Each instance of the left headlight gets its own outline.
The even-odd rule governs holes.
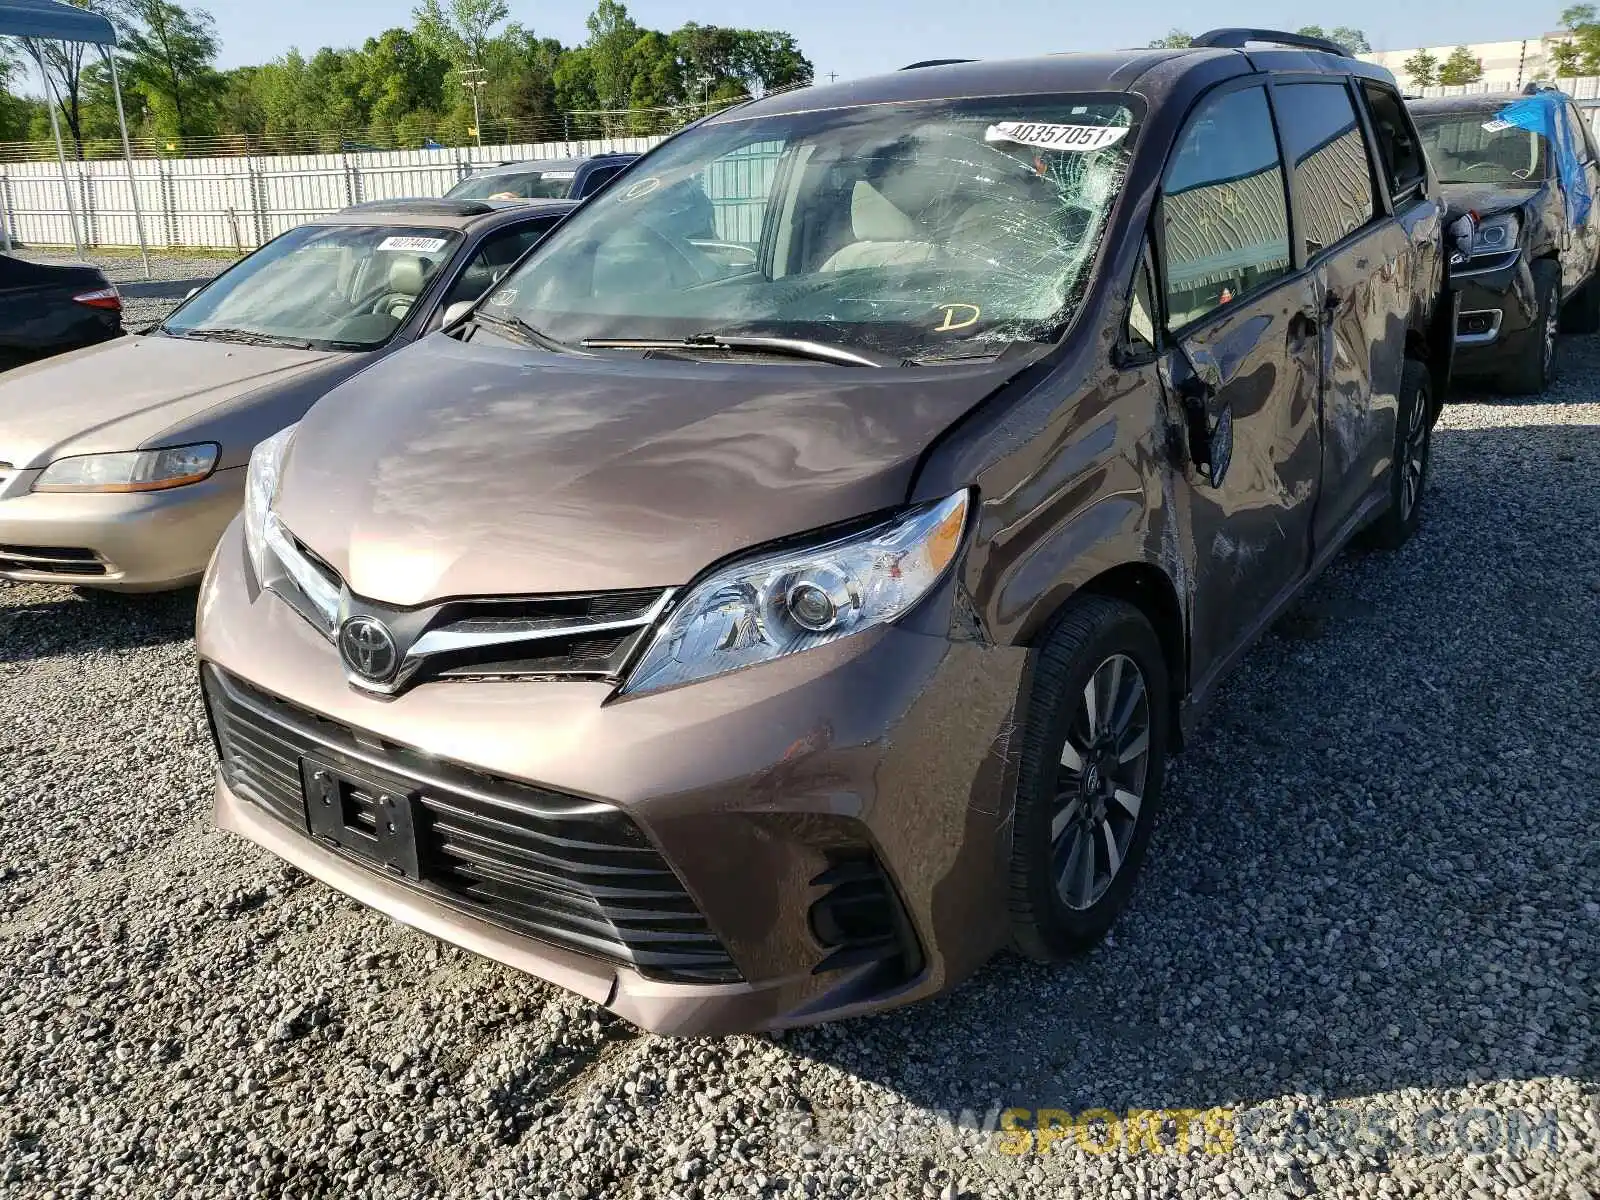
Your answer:
[[[697,583],[669,615],[620,691],[635,694],[693,682],[813,648],[895,620],[911,610],[943,576],[959,549],[968,511],[968,494],[964,490],[935,503],[918,506],[858,533],[806,547],[747,558],[718,569]]]
[[[328,579],[306,558],[273,508],[283,464],[298,425],[292,425],[259,443],[252,453],[247,475],[243,521],[247,552],[258,583],[264,589],[274,591],[330,638],[336,628],[340,598],[338,587]]]
[[[1520,221],[1516,213],[1505,213],[1480,219],[1473,236],[1472,249],[1473,256],[1505,253],[1516,248],[1518,240]]]
[[[214,471],[220,447],[213,442],[144,451],[97,454],[64,458],[51,463],[34,482],[32,490],[39,492],[100,492],[121,493],[163,490],[203,481]]]

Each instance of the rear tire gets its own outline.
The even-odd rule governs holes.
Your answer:
[[[1028,708],[1014,818],[1009,904],[1014,943],[1021,952],[1042,961],[1060,961],[1100,939],[1126,904],[1144,856],[1159,806],[1171,715],[1167,669],[1160,642],[1146,617],[1130,603],[1087,595],[1072,601],[1059,617],[1038,655]]]
[[[1560,323],[1560,299],[1559,268],[1553,263],[1544,261],[1534,265],[1534,278],[1537,306],[1535,322],[1524,335],[1513,360],[1502,375],[1502,387],[1510,395],[1538,395],[1543,393],[1554,379],[1556,370],[1555,352]]]
[[[1389,505],[1369,528],[1367,541],[1378,549],[1395,550],[1405,544],[1417,529],[1431,460],[1431,436],[1434,419],[1431,373],[1425,364],[1408,358],[1404,364],[1391,462]]]

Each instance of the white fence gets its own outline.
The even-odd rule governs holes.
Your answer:
[[[134,176],[150,246],[250,250],[303,221],[367,200],[440,195],[479,165],[533,158],[577,157],[608,151],[642,152],[663,140],[658,136],[430,150],[356,152],[335,154],[134,160]],[[25,245],[71,246],[73,239],[58,162],[0,163],[0,220],[15,241]],[[80,229],[88,246],[134,246],[138,241],[126,164],[118,159],[67,163],[67,174]],[[736,200],[765,194],[753,183],[770,176],[770,155],[755,153],[715,190],[719,231],[730,237],[743,230],[752,215],[732,208]],[[1587,117],[1600,128],[1600,77],[1558,79],[1557,85],[1578,100]],[[1510,85],[1477,84],[1420,89],[1427,96],[1513,91]]]
[[[429,150],[191,159],[135,159],[133,176],[151,247],[198,247],[247,250],[308,219],[368,200],[440,195],[480,165],[524,159],[574,157],[610,151],[642,152],[662,140],[659,136]],[[0,216],[13,240],[27,245],[71,246],[74,241],[59,164],[55,162],[0,163]],[[80,230],[89,246],[136,246],[138,239],[126,163],[119,159],[67,163],[67,173]]]
[[[1497,94],[1521,91],[1520,86],[1507,82],[1496,83],[1477,83],[1461,85],[1433,85],[1416,89],[1417,94],[1427,97],[1444,97],[1460,95],[1489,93]],[[1584,77],[1565,77],[1553,81],[1558,88],[1580,102],[1589,100],[1600,104],[1600,76]]]

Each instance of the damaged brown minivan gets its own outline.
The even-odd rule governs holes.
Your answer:
[[[571,989],[646,1028],[682,1034],[784,1027],[882,1009],[948,989],[1005,944],[1054,961],[1098,938],[1128,901],[1158,810],[1165,762],[1225,674],[1275,616],[1357,533],[1396,546],[1415,528],[1452,327],[1438,318],[1442,267],[1439,195],[1390,76],[1311,38],[1231,29],[1184,49],[920,65],[888,76],[771,96],[704,119],[635,162],[518,264],[469,316],[344,383],[253,456],[245,508],[214,556],[199,603],[203,684],[221,759],[216,819],[342,891],[418,928]]]

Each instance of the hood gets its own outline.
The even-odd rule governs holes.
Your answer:
[[[684,584],[717,559],[758,544],[904,503],[916,461],[932,439],[1002,383],[1016,365],[894,369],[577,357],[513,347],[480,331],[471,345],[438,335],[409,346],[328,393],[302,420],[284,467],[276,508],[288,527],[366,599],[407,607],[457,595],[540,594]]]
[[[1445,183],[1440,185],[1447,209],[1447,218],[1452,220],[1469,211],[1476,211],[1480,216],[1485,217],[1517,208],[1536,198],[1544,184],[1540,182],[1523,185],[1456,183]]]
[[[22,468],[40,466],[64,456],[137,449],[176,424],[266,385],[294,379],[333,359],[349,359],[347,353],[252,346],[154,336],[127,336],[0,374],[0,459]]]

